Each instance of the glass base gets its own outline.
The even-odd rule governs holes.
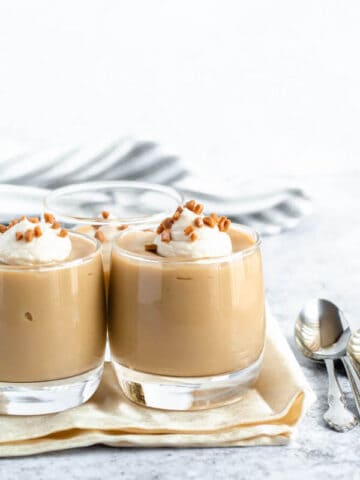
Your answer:
[[[247,368],[232,373],[206,377],[171,377],[155,375],[132,370],[114,361],[115,370],[121,387],[126,397],[136,403],[150,408],[182,411],[208,409],[239,401],[247,390],[253,386],[259,374],[262,362],[262,354],[257,361]]]
[[[58,412],[78,406],[88,400],[95,392],[100,382],[103,370],[103,364],[97,368],[80,375],[63,379],[42,382],[20,383],[16,383],[0,382],[0,414],[17,415],[37,415]]]

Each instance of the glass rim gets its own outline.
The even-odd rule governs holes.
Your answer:
[[[239,258],[248,256],[260,249],[262,242],[260,235],[255,229],[242,224],[231,222],[231,228],[235,227],[235,230],[244,231],[250,235],[254,239],[254,244],[242,250],[235,252],[233,252],[229,255],[213,257],[199,258],[181,259],[170,257],[163,257],[155,258],[137,253],[131,252],[121,247],[117,244],[117,240],[129,233],[130,231],[143,230],[146,226],[146,225],[136,228],[128,228],[112,239],[112,249],[122,256],[135,260],[150,264],[183,265],[224,263],[232,261],[236,258]]]
[[[87,224],[96,225],[109,225],[130,224],[134,225],[142,223],[155,221],[163,217],[166,212],[159,212],[155,214],[129,217],[120,217],[104,219],[96,217],[73,216],[63,213],[55,207],[51,207],[51,202],[64,195],[71,194],[93,189],[94,191],[106,188],[111,189],[132,189],[137,190],[141,189],[155,192],[165,194],[172,198],[176,201],[177,205],[181,205],[184,201],[184,196],[174,188],[150,182],[128,181],[100,181],[76,183],[55,189],[46,196],[43,202],[43,209],[52,213],[56,216],[57,220],[67,223]]]
[[[0,262],[0,271],[7,271],[28,272],[32,271],[35,272],[39,272],[63,269],[69,268],[81,265],[86,263],[92,260],[96,256],[100,253],[101,255],[102,244],[96,239],[84,234],[77,232],[72,231],[68,232],[70,236],[75,236],[80,237],[93,244],[95,244],[95,250],[87,255],[83,257],[70,260],[64,260],[56,263],[34,264],[27,264],[23,265],[13,264],[4,264]]]

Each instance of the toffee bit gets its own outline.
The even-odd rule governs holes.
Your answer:
[[[213,218],[209,217],[204,217],[203,219],[203,223],[208,226],[212,228],[214,228],[216,224],[216,222]]]
[[[95,234],[95,238],[98,240],[99,240],[100,243],[104,243],[105,241],[105,237],[104,233],[100,230],[97,230]]]
[[[157,253],[157,245],[155,244],[145,244],[145,251],[155,253]]]
[[[223,216],[219,219],[218,226],[220,231],[225,231],[225,224],[227,220],[227,217]]]
[[[92,228],[95,230],[97,230],[102,226],[98,225],[92,225]]]
[[[128,228],[128,225],[124,224],[122,225],[120,225],[116,228],[120,231],[122,231]]]
[[[199,228],[203,227],[204,225],[203,219],[200,217],[199,217],[194,220],[194,225]]]
[[[191,225],[190,225],[185,228],[184,229],[184,233],[185,235],[189,235],[194,231],[194,227]]]
[[[33,229],[29,229],[25,231],[24,237],[26,242],[30,242],[32,241],[34,237],[34,233]]]
[[[173,225],[174,221],[171,217],[166,218],[163,222],[162,222],[165,229],[171,229],[172,225]]]
[[[201,204],[196,204],[194,208],[194,213],[198,214],[199,215],[203,212],[204,208],[205,207]]]
[[[161,234],[165,229],[164,225],[161,223],[157,228],[156,232],[157,234]]]
[[[196,232],[194,232],[190,235],[190,239],[192,243],[193,242],[197,240],[198,238],[198,236]]]
[[[42,231],[39,225],[36,225],[34,229],[34,233],[35,237],[41,237],[42,235]]]
[[[172,219],[175,221],[176,221],[180,218],[181,214],[179,211],[176,211],[173,215]]]
[[[219,220],[218,225],[220,232],[227,232],[229,229],[231,224],[231,220],[230,220],[226,217],[221,217]]]
[[[28,217],[28,221],[32,223],[36,224],[40,222],[39,218],[35,217]]]
[[[161,240],[166,243],[169,243],[171,240],[171,234],[168,230],[164,230],[161,234]]]
[[[63,228],[62,228],[58,234],[59,237],[65,238],[68,234],[67,230]]]
[[[24,236],[23,233],[24,232],[16,232],[16,241],[18,241],[22,240]]]
[[[185,207],[191,211],[193,211],[195,207],[196,203],[195,200],[189,200],[189,201],[185,203]]]
[[[61,227],[60,223],[56,222],[54,222],[51,227],[53,229],[59,229]]]
[[[0,224],[0,233],[3,233],[7,230],[7,226],[2,224]]]
[[[180,217],[183,211],[183,207],[179,206],[176,210],[172,217],[174,221],[177,221]]]
[[[230,219],[226,219],[226,221],[224,223],[224,231],[227,232],[230,228],[231,224],[231,220]]]
[[[220,231],[223,231],[224,223],[226,219],[227,218],[223,216],[219,219],[218,224],[218,226]]]
[[[53,214],[48,213],[44,213],[44,219],[46,223],[51,223],[52,225],[55,221],[55,218]]]
[[[226,232],[229,230],[231,223],[231,222],[227,217],[223,216],[224,217],[221,217],[218,223],[218,227],[221,232]]]
[[[24,215],[20,217],[19,220],[19,221],[23,221],[26,220],[26,216]]]
[[[101,214],[104,219],[108,219],[110,215],[111,214],[107,211],[105,210],[101,212]]]
[[[211,213],[210,216],[212,218],[216,221],[217,224],[219,221],[219,216],[215,213]]]

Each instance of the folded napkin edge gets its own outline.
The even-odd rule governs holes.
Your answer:
[[[63,441],[94,433],[99,433],[103,435],[125,436],[129,435],[141,437],[151,435],[155,437],[162,436],[169,436],[214,435],[223,434],[236,431],[241,430],[271,427],[280,427],[287,430],[292,431],[294,427],[299,421],[306,409],[307,404],[306,400],[307,394],[300,389],[289,403],[288,407],[278,414],[272,417],[267,421],[259,420],[258,422],[240,423],[229,426],[216,429],[200,430],[158,429],[151,429],[128,427],[123,427],[118,429],[109,427],[101,428],[89,428],[77,427],[67,428],[62,430],[56,429],[46,435],[30,436],[15,440],[0,442],[0,457],[2,448],[8,446],[20,446],[37,442],[46,441]]]

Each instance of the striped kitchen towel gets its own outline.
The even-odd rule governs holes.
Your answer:
[[[18,213],[31,209],[31,213],[36,213],[43,198],[47,191],[67,184],[101,180],[139,180],[171,186],[182,192],[186,198],[193,197],[205,204],[209,211],[218,211],[235,221],[254,227],[263,235],[276,234],[296,226],[304,216],[311,211],[312,203],[301,188],[291,186],[278,179],[265,180],[258,178],[253,181],[239,181],[202,178],[195,174],[178,156],[168,152],[158,144],[152,141],[119,138],[112,141],[100,141],[80,147],[45,149],[41,151],[21,153],[15,156],[0,156],[0,182],[6,185],[0,185],[0,220],[6,220],[4,215],[9,213],[9,203]]]

